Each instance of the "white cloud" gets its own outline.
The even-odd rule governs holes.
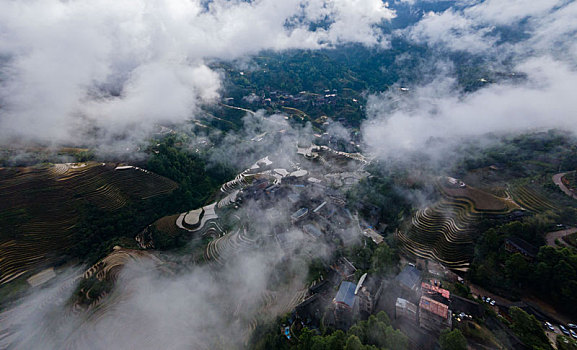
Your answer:
[[[409,94],[403,94],[393,91],[369,97],[367,109],[368,120],[363,126],[365,141],[371,151],[385,157],[403,156],[412,151],[426,152],[433,156],[447,157],[453,155],[446,150],[456,141],[489,133],[520,132],[556,128],[577,132],[577,102],[573,96],[577,82],[577,3],[559,0],[537,1],[506,0],[502,1],[480,1],[474,0],[449,9],[441,13],[428,13],[418,23],[404,31],[409,39],[435,47],[436,56],[431,60],[445,62],[451,51],[463,51],[471,53],[484,61],[487,67],[498,67],[499,71],[526,73],[527,79],[515,79],[515,83],[501,82],[490,84],[472,93],[463,93],[450,72],[446,70],[439,73],[432,83],[413,87]],[[513,42],[499,41],[497,26],[508,26],[514,30],[523,31],[524,36]]]
[[[577,37],[577,25],[574,19],[577,12],[577,5],[574,1],[560,0],[530,1],[522,0],[491,0],[485,1],[473,0],[448,9],[440,13],[431,12],[424,15],[422,20],[405,31],[408,37],[414,41],[455,51],[465,51],[480,55],[505,57],[509,54],[518,55],[535,54],[535,50],[539,50],[543,54],[560,47],[570,47],[574,50]],[[516,28],[525,21],[524,31],[531,38],[512,45],[506,42],[498,42],[501,36],[496,28],[501,27]],[[576,56],[572,55],[574,61]]]
[[[481,27],[473,20],[452,9],[449,9],[441,13],[430,12],[424,15],[423,19],[410,29],[408,36],[411,40],[432,45],[441,45],[455,51],[467,51],[477,53],[481,53],[492,47],[495,43],[497,38],[491,34],[493,27]]]
[[[483,22],[491,24],[510,25],[528,17],[539,17],[545,15],[553,9],[567,3],[567,0],[548,0],[538,1],[516,0],[486,0],[478,3],[471,7],[467,8],[464,12],[467,17],[476,19]]]
[[[537,16],[528,20],[533,29],[528,44],[534,50],[540,53],[554,52],[556,56],[567,61],[572,61],[573,64],[577,64],[577,21],[574,19],[577,18],[577,2],[572,1],[552,11],[544,16]]]
[[[384,40],[374,28],[378,24],[393,17],[394,13],[379,0],[296,0],[278,1],[274,0],[240,1],[215,0],[206,5],[206,1],[154,0],[118,0],[84,1],[33,0],[29,1],[7,1],[0,3],[0,57],[6,58],[2,68],[0,135],[4,143],[19,138],[63,142],[86,141],[85,135],[79,135],[79,129],[96,125],[104,132],[116,133],[121,125],[149,126],[155,121],[181,121],[192,117],[199,101],[215,99],[220,85],[219,75],[209,71],[204,62],[208,58],[233,59],[265,49],[318,48],[345,42],[358,42],[369,45],[380,43]],[[309,30],[309,24],[327,18],[332,22],[328,29]],[[118,92],[120,96],[103,96],[102,91],[111,89]],[[292,27],[285,25],[296,17]]]
[[[284,220],[293,212],[284,201],[273,202],[277,216],[264,215],[261,203],[246,199],[240,208],[227,218],[243,232],[239,238],[233,230],[210,254],[214,259],[203,264],[190,264],[191,256],[162,254],[164,262],[154,257],[154,251],[145,259],[139,253],[129,257],[122,253],[108,260],[114,267],[106,270],[107,279],[119,274],[114,283],[114,290],[99,303],[85,310],[81,306],[69,304],[74,300],[75,277],[81,275],[82,271],[59,271],[58,277],[0,312],[0,348],[37,349],[47,350],[60,349],[216,349],[244,349],[256,322],[269,322],[290,310],[299,292],[308,290],[308,268],[311,258],[327,259],[332,253],[331,248],[321,241],[315,241],[295,227],[283,234],[285,244],[281,247],[271,234],[277,224],[285,225]],[[189,250],[199,250],[199,241],[188,246]]]
[[[367,107],[370,118],[363,126],[363,133],[370,152],[385,157],[403,155],[407,152],[418,151],[428,152],[432,155],[439,154],[439,149],[431,148],[430,140],[443,140],[445,144],[494,132],[498,133],[519,132],[556,128],[577,132],[577,119],[574,114],[577,109],[577,101],[574,97],[574,92],[577,73],[565,63],[545,57],[531,59],[517,67],[518,71],[526,73],[529,81],[520,85],[510,84],[495,84],[471,94],[460,94],[456,88],[454,80],[447,78],[442,78],[429,85],[415,89],[409,96],[371,96]]]
[[[190,115],[195,109],[197,100],[210,101],[217,97],[220,86],[220,80],[219,75],[204,65],[193,67],[182,64],[170,62],[156,62],[141,65],[133,70],[130,77],[124,84],[122,98],[104,98],[85,104],[83,114],[101,119],[97,120],[98,124],[107,125],[113,124],[120,125],[124,122],[151,124],[155,122],[177,122]],[[166,87],[170,87],[170,91],[165,91]],[[195,91],[196,95],[190,92]]]

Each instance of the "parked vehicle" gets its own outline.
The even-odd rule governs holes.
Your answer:
[[[568,336],[570,335],[569,331],[562,325],[559,325],[559,327],[564,334]]]

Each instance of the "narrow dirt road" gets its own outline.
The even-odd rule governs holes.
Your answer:
[[[239,107],[229,105],[221,103],[219,104],[227,108],[240,110],[251,114],[254,115],[257,113],[251,110]]]
[[[558,247],[558,246],[555,242],[556,238],[560,240],[564,237],[573,233],[577,232],[577,228],[568,228],[568,229],[557,231],[550,232],[546,234],[546,241],[547,245],[554,247]]]
[[[559,322],[566,324],[575,321],[560,312],[554,307],[545,301],[532,295],[526,295],[521,298],[522,301],[538,310],[547,317],[549,321],[555,324]],[[470,287],[471,293],[475,298],[479,299],[483,296],[489,297],[496,301],[496,306],[492,307],[497,313],[499,305],[507,307],[517,303],[502,297],[494,294],[486,290],[481,287],[471,283],[467,285]]]
[[[552,179],[555,184],[565,193],[569,196],[575,199],[577,199],[577,195],[573,193],[570,189],[565,186],[562,181],[562,177],[568,173],[561,173],[553,175]]]

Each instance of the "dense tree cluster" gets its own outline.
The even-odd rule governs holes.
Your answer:
[[[70,256],[77,257],[86,262],[92,263],[108,254],[116,244],[126,248],[137,248],[134,237],[149,225],[158,219],[164,216],[188,210],[202,206],[220,185],[232,176],[230,169],[215,167],[208,168],[202,155],[190,152],[183,145],[183,140],[172,134],[161,140],[149,157],[146,169],[168,178],[178,183],[179,187],[169,195],[161,196],[138,202],[131,202],[121,209],[110,212],[90,206],[83,208],[81,219],[75,231],[73,240],[75,244],[69,247],[66,253]],[[152,232],[160,243],[159,248],[172,248],[186,242],[179,237],[164,237],[160,232]]]
[[[558,335],[556,341],[557,350],[577,350],[577,341],[571,338],[564,335]]]
[[[347,193],[348,198],[347,202],[358,210],[359,214],[369,222],[374,225],[381,224],[386,224],[389,229],[393,229],[399,225],[403,217],[404,213],[409,212],[411,205],[406,195],[399,190],[401,188],[395,182],[396,175],[392,173],[383,166],[377,163],[366,168],[370,176],[361,180],[352,190]]]
[[[185,141],[180,139],[177,136],[171,135],[162,140],[150,157],[147,164],[147,169],[158,174],[166,177],[178,183],[179,187],[172,195],[170,199],[164,202],[164,209],[170,212],[176,212],[198,207],[203,205],[219,186],[234,176],[231,170],[220,166],[216,166],[208,167],[206,162],[202,155],[189,151],[184,147]]]
[[[305,327],[301,331],[297,339],[289,340],[278,331],[278,327],[273,326],[263,335],[258,336],[257,340],[254,345],[254,349],[283,349],[308,350],[312,349],[317,350],[365,350],[392,349],[399,350],[408,349],[409,345],[408,338],[399,330],[393,329],[389,318],[386,313],[382,311],[375,315],[371,315],[368,320],[358,322],[349,329],[346,333],[340,330],[332,332],[327,330],[326,334],[320,335],[316,332]]]
[[[521,309],[513,306],[509,311],[512,321],[511,327],[523,342],[526,345],[533,349],[540,349],[544,350],[551,349],[548,339],[539,321],[532,315],[530,315]]]
[[[456,329],[452,330],[446,329],[441,332],[439,340],[441,350],[467,350],[467,343],[466,339],[460,330]]]
[[[81,261],[91,264],[95,262],[109,253],[116,244],[125,248],[137,248],[134,238],[139,232],[154,220],[162,216],[162,212],[156,211],[151,202],[131,203],[121,209],[111,212],[99,209],[92,206],[85,206],[82,212],[80,221],[75,230],[72,239],[73,244],[67,247],[66,253],[69,256],[81,259]]]
[[[516,178],[543,175],[544,172],[553,173],[560,171],[571,171],[577,169],[577,144],[574,136],[567,132],[555,130],[550,131],[504,137],[493,137],[493,145],[480,147],[475,144],[464,144],[461,151],[462,161],[455,167],[462,173],[496,164],[501,166],[510,175]]]
[[[577,290],[577,250],[570,248],[564,248],[560,249],[547,246],[541,248],[536,262],[529,268],[536,267],[533,271],[527,270],[530,277],[522,276],[532,280],[532,284],[540,294],[544,295],[556,304],[561,306],[568,311],[577,314],[577,306],[575,294]]]
[[[423,62],[437,54],[425,45],[412,43],[404,38],[392,36],[390,45],[384,52],[382,48],[372,48],[358,44],[343,45],[337,49],[323,50],[292,50],[281,53],[273,52],[262,52],[257,56],[253,57],[248,68],[243,61],[242,68],[227,62],[216,62],[213,67],[227,73],[225,96],[233,98],[235,106],[252,107],[243,98],[251,94],[270,98],[272,93],[280,92],[297,96],[304,91],[322,96],[328,91],[337,93],[339,97],[328,103],[317,103],[314,98],[302,103],[293,101],[288,105],[301,109],[314,119],[323,115],[342,120],[349,125],[357,127],[366,116],[363,109],[366,92],[378,93],[385,91],[396,84],[400,86],[410,86],[416,81],[426,80],[430,72],[423,71]],[[490,70],[482,60],[464,52],[458,52],[451,57],[457,68],[458,83],[464,91],[473,91],[486,85],[478,80],[484,77],[495,81],[499,80],[499,76],[491,76]],[[409,22],[414,13],[407,9],[404,16],[400,15],[392,27],[401,27]],[[229,110],[222,116],[227,121],[239,120],[234,111]],[[393,28],[382,28],[387,32]],[[422,5],[426,7],[435,5]]]
[[[518,295],[529,290],[542,296],[551,303],[562,306],[566,311],[577,314],[577,305],[574,292],[577,288],[577,251],[573,248],[557,248],[543,245],[543,234],[551,229],[551,214],[544,214],[528,218],[521,222],[512,222],[487,230],[481,237],[477,245],[476,255],[468,275],[473,282],[492,289],[514,291]],[[531,260],[519,253],[509,253],[504,248],[504,242],[507,237],[520,237],[540,248],[535,260]]]

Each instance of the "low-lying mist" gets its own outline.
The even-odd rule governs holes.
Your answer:
[[[100,146],[133,152],[137,143],[164,124],[178,123],[195,118],[201,105],[214,102],[219,98],[222,82],[221,72],[208,67],[214,59],[230,60],[257,53],[262,50],[316,49],[349,42],[386,46],[386,38],[374,26],[394,17],[394,12],[379,0],[362,0],[354,4],[341,0],[293,0],[280,2],[267,0],[253,2],[220,0],[168,1],[143,0],[133,1],[34,1],[23,2],[5,1],[0,6],[0,26],[3,39],[0,44],[0,145],[25,147],[30,144]],[[332,22],[328,28],[313,24],[328,20]]]
[[[369,96],[367,104],[367,119],[362,128],[367,151],[381,158],[402,160],[415,152],[437,160],[458,157],[457,151],[461,143],[488,135],[479,145],[492,144],[495,135],[515,134],[553,129],[557,129],[573,133],[577,132],[577,103],[572,92],[577,86],[577,48],[576,23],[571,18],[577,14],[577,3],[569,1],[528,2],[508,1],[472,1],[442,12],[425,14],[420,22],[394,34],[427,46],[434,52],[430,61],[422,65],[432,68],[423,72],[423,82],[417,81],[407,86],[397,85],[385,92]],[[475,87],[473,91],[458,80],[459,72],[468,72],[474,81],[465,82]],[[463,66],[463,57],[473,57],[474,66]]]
[[[78,311],[71,304],[75,287],[73,276],[78,275],[78,270],[59,272],[60,277],[47,286],[34,291],[12,308],[0,314],[0,347],[11,349],[77,349],[81,348],[102,349],[116,348],[121,349],[137,348],[142,349],[187,349],[242,348],[248,342],[253,324],[270,320],[284,312],[297,292],[307,289],[308,264],[312,258],[328,258],[332,252],[327,245],[313,239],[296,228],[286,232],[282,249],[273,236],[273,228],[277,223],[251,203],[246,203],[234,216],[250,218],[250,227],[239,227],[234,230],[248,230],[244,234],[255,240],[253,246],[238,250],[221,248],[219,260],[199,265],[188,265],[186,251],[171,257],[163,253],[164,259],[172,261],[161,268],[145,259],[129,262],[123,269],[112,291],[97,306],[84,311]],[[279,206],[277,218],[284,220],[291,214]]]

